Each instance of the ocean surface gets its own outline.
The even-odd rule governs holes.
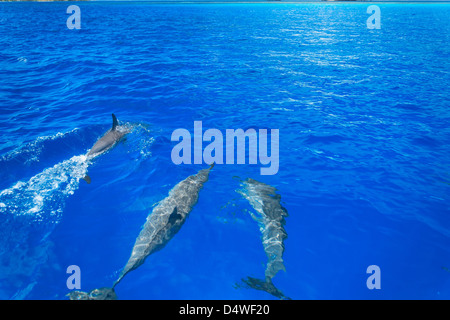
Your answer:
[[[151,210],[179,182],[209,164],[174,164],[170,155],[177,142],[170,141],[173,130],[183,128],[193,134],[194,121],[202,121],[203,129],[274,129],[279,129],[279,169],[276,175],[260,175],[260,164],[216,164],[187,221],[166,247],[147,258],[144,264],[126,276],[115,289],[119,299],[278,299],[265,292],[239,286],[244,277],[263,278],[267,261],[258,224],[251,218],[252,206],[238,191],[243,180],[251,178],[275,187],[287,212],[284,269],[272,279],[277,288],[293,299],[450,299],[450,39],[450,4],[378,3],[381,13],[381,29],[367,29],[368,3],[287,3],[165,4],[129,2],[80,2],[76,3],[0,3],[0,299],[67,299],[68,266],[80,266],[81,291],[111,286],[129,258],[133,244]],[[99,137],[112,127],[111,112],[132,131],[110,151],[87,163],[85,155]],[[80,6],[81,29],[68,29],[66,8],[72,4]],[[368,289],[368,266],[378,265],[380,289]],[[89,172],[91,185],[80,179]]]

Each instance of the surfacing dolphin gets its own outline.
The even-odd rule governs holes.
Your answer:
[[[88,160],[92,159],[104,153],[114,147],[117,142],[121,140],[124,136],[130,132],[129,130],[120,127],[116,115],[112,114],[113,123],[112,124],[112,128],[109,130],[100,138],[97,141],[86,155],[87,159]],[[90,178],[87,174],[83,179],[88,183],[92,182]]]
[[[208,169],[202,169],[196,174],[188,177],[174,186],[170,191],[168,197],[162,200],[153,209],[149,215],[138,236],[133,247],[130,258],[117,279],[111,288],[106,287],[92,290],[89,293],[80,291],[73,291],[68,295],[71,300],[100,300],[117,299],[114,289],[117,284],[121,281],[126,274],[142,265],[147,257],[153,253],[163,248],[173,237],[178,232],[196,203],[198,202],[199,193],[203,186],[208,180],[210,171],[214,165],[213,163]]]
[[[277,193],[274,187],[250,178],[241,183],[242,189],[237,190],[250,204],[255,210],[256,214],[251,213],[252,218],[257,222],[262,233],[262,241],[265,252],[268,258],[268,261],[265,272],[265,280],[248,277],[242,280],[247,287],[268,292],[278,298],[283,299],[290,299],[274,286],[272,279],[278,271],[285,270],[282,257],[284,250],[284,245],[283,241],[287,238],[287,234],[284,228],[285,222],[284,218],[288,216],[287,210],[280,204],[281,196]]]

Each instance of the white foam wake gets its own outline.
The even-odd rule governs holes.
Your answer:
[[[79,180],[86,175],[89,164],[85,155],[78,155],[64,161],[44,170],[31,178],[27,182],[20,181],[11,187],[0,192],[0,213],[11,214],[17,216],[26,215],[34,217],[35,221],[49,221],[58,222],[64,207],[65,200],[67,196],[72,195],[79,185]]]
[[[70,131],[64,133],[60,132],[49,136],[45,136],[37,137],[37,139],[32,142],[26,144],[10,151],[3,155],[0,155],[0,161],[10,161],[17,157],[21,155],[25,155],[27,159],[25,163],[40,162],[40,156],[45,146],[45,142],[53,141],[58,139],[63,138],[76,132],[79,128],[75,128]]]

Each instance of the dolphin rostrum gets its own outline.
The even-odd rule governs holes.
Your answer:
[[[116,299],[117,297],[114,291],[115,286],[121,281],[126,274],[142,265],[147,257],[153,253],[163,248],[173,237],[178,232],[196,203],[198,202],[199,193],[203,186],[208,180],[210,170],[214,167],[214,163],[207,169],[202,169],[196,174],[188,177],[174,186],[170,191],[168,196],[159,202],[148,216],[146,221],[141,231],[136,240],[129,259],[118,278],[113,284],[112,288],[106,288],[94,289],[88,293],[79,291],[73,291],[68,295],[71,300],[97,300]]]
[[[104,153],[109,150],[130,131],[120,127],[117,120],[116,115],[112,114],[113,123],[112,124],[112,128],[109,130],[99,139],[97,141],[89,151],[86,156],[87,160],[92,159]],[[92,182],[90,178],[87,174],[83,179],[88,183]]]
[[[284,218],[288,216],[287,210],[280,204],[281,196],[277,194],[275,188],[264,183],[248,178],[241,185],[243,188],[237,191],[246,199],[247,199],[256,212],[256,214],[250,213],[252,217],[258,224],[262,233],[262,241],[265,252],[268,258],[268,261],[265,272],[265,280],[262,280],[250,277],[242,280],[248,287],[259,290],[265,291],[281,299],[290,299],[274,286],[272,279],[278,271],[285,270],[282,257],[285,248],[283,241],[287,238],[287,234],[284,228],[285,222]]]

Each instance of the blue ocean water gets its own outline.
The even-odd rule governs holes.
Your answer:
[[[287,272],[279,272],[272,281],[285,295],[295,299],[450,299],[450,168],[450,24],[450,4],[380,3],[381,29],[366,28],[368,3],[294,3],[162,4],[130,2],[81,2],[73,3],[0,3],[0,279],[0,299],[67,299],[67,266],[80,266],[82,291],[111,285],[128,259],[135,240],[153,205],[165,197],[175,184],[208,165],[174,165],[171,159],[171,133],[179,127],[193,132],[194,121],[202,121],[204,129],[279,129],[279,170],[276,175],[260,176],[260,165],[216,165],[186,223],[164,249],[151,256],[115,288],[119,299],[276,299],[265,292],[235,287],[246,276],[262,278],[267,260],[258,226],[248,213],[250,205],[237,191],[241,181],[249,177],[276,187],[287,212],[284,263]],[[83,157],[96,140],[111,127],[111,113],[133,130],[124,141],[86,167]],[[81,7],[81,30],[68,30],[66,8],[71,4]],[[368,290],[366,283],[369,265],[379,265],[381,289]],[[90,185],[79,179],[87,170],[92,180]]]

